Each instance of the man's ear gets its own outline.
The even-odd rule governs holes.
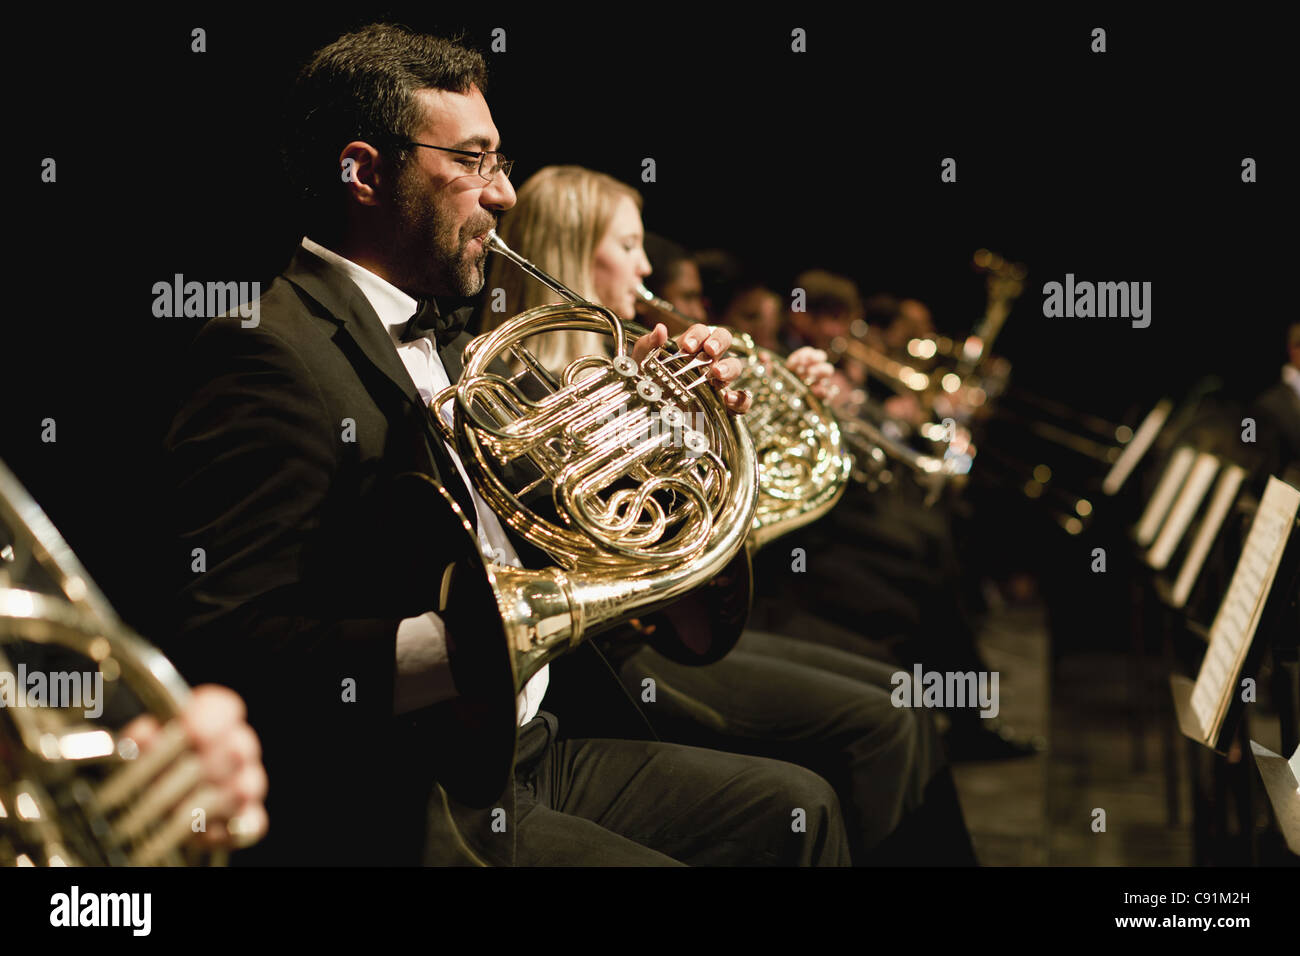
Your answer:
[[[354,141],[347,144],[340,153],[339,161],[340,175],[347,188],[349,199],[361,205],[370,206],[378,205],[382,162],[378,150],[365,141]]]

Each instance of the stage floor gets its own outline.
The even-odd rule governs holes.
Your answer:
[[[992,668],[1000,672],[1001,716],[1005,724],[1020,734],[1042,735],[1049,748],[1035,757],[995,762],[957,764],[953,772],[979,860],[983,865],[1147,866],[1192,864],[1191,802],[1185,782],[1177,795],[1178,823],[1169,824],[1164,768],[1165,748],[1158,708],[1170,706],[1167,691],[1151,682],[1142,693],[1147,698],[1135,722],[1133,700],[1137,692],[1125,655],[1108,652],[1075,653],[1053,663],[1046,615],[1040,604],[1007,605],[992,610],[981,633],[981,649]],[[1186,781],[1184,737],[1173,739],[1179,779]],[[1133,732],[1139,726],[1146,765],[1135,770]],[[1093,832],[1097,808],[1105,811],[1105,832]]]

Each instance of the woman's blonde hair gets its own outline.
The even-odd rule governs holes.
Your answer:
[[[498,232],[509,247],[588,300],[594,302],[593,269],[595,250],[608,231],[618,205],[624,198],[631,199],[640,211],[643,201],[638,191],[604,174],[576,166],[549,166],[538,171],[518,189],[516,205],[504,216]],[[563,301],[562,297],[500,256],[492,256],[485,284],[486,292],[481,314],[481,331],[488,331],[521,312],[535,306]],[[608,339],[599,333],[569,332],[550,334],[525,343],[546,368],[556,371],[582,355],[606,354]]]

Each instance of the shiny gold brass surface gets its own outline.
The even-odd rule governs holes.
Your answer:
[[[753,398],[752,410],[743,418],[757,451],[759,494],[753,529],[746,543],[751,553],[775,538],[816,520],[830,510],[844,493],[853,463],[836,417],[799,377],[789,370],[779,356],[756,345],[748,335],[734,332],[731,353],[744,361],[743,371],[731,387],[751,391]],[[694,323],[666,301],[639,285],[637,293],[652,315],[665,320],[672,334],[680,334]]]
[[[891,463],[903,465],[921,486],[927,503],[933,503],[950,481],[969,470],[969,454],[932,456],[912,449],[901,435],[889,435],[890,424],[880,409],[875,422],[867,412],[865,396],[844,406],[850,414],[834,413],[772,352],[755,346],[749,335],[735,334],[732,351],[747,364],[735,386],[754,392],[753,410],[745,417],[759,453],[760,496],[758,514],[749,545],[751,552],[774,538],[820,518],[841,498],[850,478],[874,490],[894,481]],[[851,348],[861,347],[862,359],[872,364],[874,372],[902,393],[929,388],[926,377],[854,340]],[[664,318],[678,334],[693,322],[666,301],[640,286],[637,293],[653,315]]]
[[[864,388],[854,390],[838,399],[836,410],[844,438],[854,456],[853,479],[872,490],[897,484],[894,465],[900,465],[923,491],[925,504],[932,505],[947,488],[965,480],[977,451],[967,428],[950,417],[935,422],[934,384],[938,381],[915,368],[892,359],[860,340],[837,338],[829,349],[833,358],[847,356],[864,365],[872,376],[886,383],[900,395],[916,397],[918,407],[932,418],[916,426],[891,416],[883,406],[871,400]],[[913,448],[909,441],[913,437],[933,449],[933,453]]]
[[[843,431],[847,442],[854,452],[854,479],[873,489],[892,484],[895,478],[891,465],[901,465],[924,494],[923,503],[927,506],[934,504],[951,483],[961,479],[969,472],[974,450],[972,446],[960,453],[929,454],[912,448],[901,435],[892,435],[887,431],[892,423],[887,419],[878,423],[873,421],[869,414],[843,417]],[[936,424],[931,428],[944,428]]]
[[[993,346],[1016,299],[1021,295],[1028,272],[1024,264],[1006,261],[1002,256],[981,248],[973,256],[974,266],[987,275],[987,302],[985,314],[963,346],[956,371],[963,378],[990,358]]]
[[[861,364],[869,373],[901,395],[925,396],[938,386],[937,380],[913,366],[890,357],[857,338],[839,337],[834,340],[829,350],[834,358],[847,357]]]
[[[1005,388],[1010,372],[1010,363],[995,356],[992,350],[1015,301],[1022,294],[1028,271],[1022,263],[1011,262],[984,248],[973,254],[972,262],[976,270],[986,275],[986,310],[970,335],[959,341],[940,335],[910,339],[906,346],[907,358],[900,362],[878,353],[863,344],[851,356],[903,394],[909,389],[934,395],[944,392],[954,394],[960,391],[973,398],[976,407],[995,397]]]
[[[1027,277],[1026,267],[982,248],[973,255],[973,266],[987,275],[987,302],[985,312],[972,334],[960,341],[941,336],[909,339],[905,355],[891,356],[864,340],[867,331],[865,322],[857,322],[851,336],[837,338],[829,349],[836,358],[848,357],[900,395],[912,397],[929,420],[914,430],[945,450],[934,456],[910,448],[905,439],[912,426],[902,426],[864,396],[837,405],[842,427],[859,463],[879,460],[881,450],[891,460],[904,464],[926,491],[927,500],[933,501],[947,483],[970,472],[976,452],[967,424],[986,414],[990,402],[1005,390],[1011,364],[993,355],[991,349]],[[855,479],[879,482],[891,473],[881,466],[874,475],[855,468]]]
[[[606,567],[628,574],[648,571],[648,566],[628,562],[698,561],[717,524],[723,529],[751,495],[753,446],[744,427],[727,414],[706,382],[708,360],[658,348],[636,363],[621,322],[592,305],[550,305],[533,308],[472,341],[464,352],[462,381],[434,398],[435,407],[454,398],[454,423],[437,418],[445,440],[455,442],[484,499],[508,525],[567,569]],[[613,339],[613,356],[585,356],[571,363],[554,382],[521,343],[528,336],[568,330],[605,332]],[[523,499],[548,487],[559,521],[532,512]],[[509,380],[491,370],[507,354],[522,364],[524,370]],[[555,388],[536,400],[527,394],[525,378]],[[523,474],[528,482],[509,480]]]
[[[189,688],[163,654],[127,630],[48,518],[4,464],[0,462],[0,673],[8,686],[0,722],[0,865],[132,865],[221,864],[226,854],[198,852],[182,845],[192,836],[192,809],[205,805],[196,765],[186,757],[185,731],[172,722],[188,698]],[[137,758],[133,744],[120,738],[121,727],[102,710],[108,699],[121,722],[124,703],[155,717],[164,728],[149,754]],[[75,686],[79,704],[87,704],[85,681],[99,685],[95,707],[57,706],[69,702],[53,699],[56,683],[66,692]],[[47,698],[29,698],[24,674],[32,678],[37,671],[46,686]]]
[[[492,232],[484,247],[511,260],[572,302],[529,309],[473,340],[464,350],[461,380],[434,397],[430,410],[444,440],[455,447],[478,494],[504,523],[557,564],[533,571],[482,560],[477,540],[447,492],[427,475],[404,476],[431,496],[429,513],[444,516],[447,535],[460,535],[462,557],[444,574],[442,613],[447,620],[452,664],[460,697],[451,702],[450,751],[440,760],[439,781],[454,799],[471,806],[486,806],[500,795],[512,766],[516,724],[515,696],[541,668],[599,631],[670,605],[731,569],[753,525],[758,497],[757,459],[747,428],[727,412],[706,379],[709,360],[677,352],[670,344],[636,361],[624,323],[607,310],[586,302],[513,252]],[[611,338],[611,354],[580,357],[555,378],[523,344],[535,336],[574,330],[603,332]],[[684,647],[682,655],[701,664],[716,659],[735,645],[744,616],[712,634],[706,645]],[[508,365],[520,370],[509,377],[498,371]],[[440,412],[450,402],[451,422]]]

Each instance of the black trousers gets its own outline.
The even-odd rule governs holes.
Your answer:
[[[822,628],[796,623],[797,618],[819,618],[864,638],[863,647],[906,664],[920,663],[929,670],[963,671],[987,669],[978,653],[975,629],[961,598],[963,582],[945,516],[899,501],[878,502],[858,497],[847,499],[822,520],[789,536],[763,552],[755,562],[757,594],[754,620],[766,628],[843,648],[845,642],[837,636],[826,639]],[[793,572],[789,553],[793,547],[803,548],[807,570]]]
[[[779,761],[651,741],[557,738],[557,720],[545,711],[521,729],[514,781],[499,807],[476,811],[453,805],[440,791],[431,808],[425,862],[431,864],[654,866],[689,865],[778,866],[849,865],[848,841],[836,796],[828,783],[806,769]]]
[[[702,667],[677,664],[647,646],[621,662],[618,675],[629,692],[638,696],[656,731],[666,740],[786,760],[811,769],[835,786],[845,817],[855,863],[904,862],[962,864],[974,862],[969,840],[948,775],[937,731],[928,712],[893,706],[891,694],[899,668],[850,652],[775,634],[747,630],[737,645],[722,661]],[[905,839],[892,839],[887,859],[874,851],[908,819],[916,816],[929,796],[934,797],[922,823]]]

